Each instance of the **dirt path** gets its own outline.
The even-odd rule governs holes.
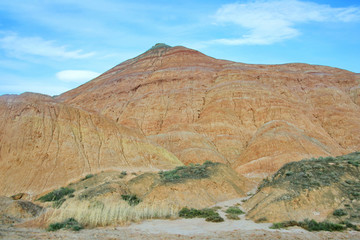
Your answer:
[[[196,218],[192,219],[160,220],[149,220],[138,223],[134,223],[124,227],[111,227],[91,229],[85,229],[78,232],[63,230],[55,232],[47,232],[41,229],[27,228],[17,228],[0,225],[0,239],[72,239],[79,240],[98,239],[103,240],[126,239],[222,239],[244,239],[248,240],[275,239],[296,239],[317,240],[334,239],[338,240],[345,239],[360,240],[360,232],[353,231],[339,232],[309,232],[300,228],[294,228],[287,230],[273,230],[268,227],[272,224],[266,223],[258,224],[246,219],[242,215],[240,220],[232,220],[226,219],[224,211],[229,207],[241,202],[244,199],[236,199],[224,202],[215,205],[222,208],[218,211],[225,221],[220,223],[207,222],[203,219]]]

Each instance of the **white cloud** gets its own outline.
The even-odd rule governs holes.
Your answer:
[[[294,26],[299,23],[316,22],[348,22],[360,20],[360,8],[356,7],[338,8],[333,8],[329,5],[319,4],[311,2],[305,2],[297,0],[255,0],[244,4],[237,3],[224,5],[215,13],[215,23],[220,24],[233,24],[238,25],[244,29],[248,29],[249,33],[239,38],[231,39],[217,39],[210,42],[214,43],[218,43],[230,45],[253,44],[264,45],[278,42],[298,36],[301,32]]]
[[[45,40],[39,37],[19,37],[18,35],[11,33],[13,34],[8,34],[2,38],[0,38],[0,47],[4,49],[7,52],[15,56],[20,57],[24,55],[29,55],[47,57],[56,58],[73,59],[77,59],[86,58],[94,55],[95,52],[85,53],[81,50],[72,50],[74,51],[67,50],[67,46],[60,46],[56,45],[54,41]]]
[[[68,82],[83,83],[88,81],[100,75],[99,73],[91,71],[83,70],[65,70],[57,73],[56,74],[57,79],[64,82]]]

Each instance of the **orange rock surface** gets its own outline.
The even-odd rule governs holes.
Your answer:
[[[115,67],[92,81],[62,95],[57,99],[68,104],[97,112],[121,124],[141,131],[148,139],[161,145],[173,153],[184,163],[196,162],[201,163],[207,160],[222,162],[229,164],[239,172],[251,176],[263,176],[275,171],[285,163],[310,157],[346,154],[360,149],[360,87],[360,75],[351,72],[330,67],[301,64],[267,65],[252,65],[214,59],[194,50],[183,47],[170,47],[160,45]]]
[[[194,50],[183,47],[169,47],[165,45],[158,45],[137,57],[121,63],[93,80],[55,98],[34,94],[0,97],[0,194],[10,195],[22,192],[35,194],[64,185],[89,173],[110,169],[138,169],[147,170],[166,169],[184,163],[202,163],[207,160],[225,163],[246,176],[260,178],[274,172],[287,162],[313,157],[346,154],[360,149],[360,75],[351,72],[330,67],[301,64],[267,65],[253,65],[214,59]]]
[[[153,171],[157,169],[169,169],[183,164],[175,156],[163,148],[150,142],[138,131],[120,125],[111,120],[98,115],[54,101],[51,97],[35,94],[25,94],[18,96],[4,96],[0,98],[0,114],[1,118],[0,137],[0,183],[0,194],[10,196],[14,194],[24,192],[33,196],[40,193],[64,186],[70,182],[83,177],[87,174],[99,172],[105,170],[142,170]]]

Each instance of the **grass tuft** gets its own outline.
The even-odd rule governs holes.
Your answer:
[[[287,221],[283,222],[275,223],[272,224],[271,229],[277,229],[289,227],[294,226],[298,226],[303,228],[309,231],[342,231],[344,230],[349,226],[340,224],[332,223],[327,221],[319,222],[314,221],[316,220],[311,220],[305,219],[305,220],[301,222],[293,221]]]
[[[339,217],[347,215],[347,212],[343,209],[336,209],[333,213],[333,215]]]
[[[131,206],[127,203],[121,200],[115,199],[108,199],[102,202],[98,200],[74,200],[70,201],[59,209],[56,209],[47,216],[47,222],[61,222],[69,218],[75,218],[83,226],[92,227],[113,226],[125,224],[132,222],[137,222],[146,219],[166,219],[178,217],[179,207],[174,205],[162,203],[146,203],[142,202],[135,206]]]
[[[94,174],[87,174],[82,180],[82,181],[86,180],[95,176]]]
[[[139,199],[136,195],[132,194],[133,195],[121,195],[122,199],[128,202],[130,206],[134,206],[138,205],[141,201],[141,199]]]
[[[210,168],[210,167],[218,164],[219,163],[214,163],[210,161],[205,161],[203,165],[197,164],[191,164],[188,166],[179,166],[172,170],[168,171],[163,171],[159,172],[159,174],[163,183],[176,183],[183,182],[188,179],[200,179],[209,178],[211,173]]]
[[[44,202],[57,201],[74,192],[75,191],[74,189],[61,187],[62,188],[53,191],[37,199],[40,201]]]
[[[239,207],[233,206],[231,207],[229,207],[225,212],[229,214],[233,214],[237,215],[244,214],[244,213]]]
[[[63,221],[64,222],[59,222],[51,224],[48,226],[47,231],[56,231],[64,228],[66,229],[70,229],[74,231],[80,231],[84,227],[80,224],[73,218],[69,218]]]
[[[182,208],[179,213],[179,217],[188,218],[204,218],[207,220],[205,221],[216,222],[221,222],[225,220],[213,209],[206,208],[202,209],[198,210],[200,209],[190,208],[192,209],[186,208]]]

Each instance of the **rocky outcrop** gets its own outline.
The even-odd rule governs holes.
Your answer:
[[[21,222],[22,221],[31,219],[40,215],[43,209],[42,207],[32,203],[32,202],[21,200],[14,201],[13,199],[7,197],[1,196],[0,197],[0,224],[3,225],[7,225]]]

